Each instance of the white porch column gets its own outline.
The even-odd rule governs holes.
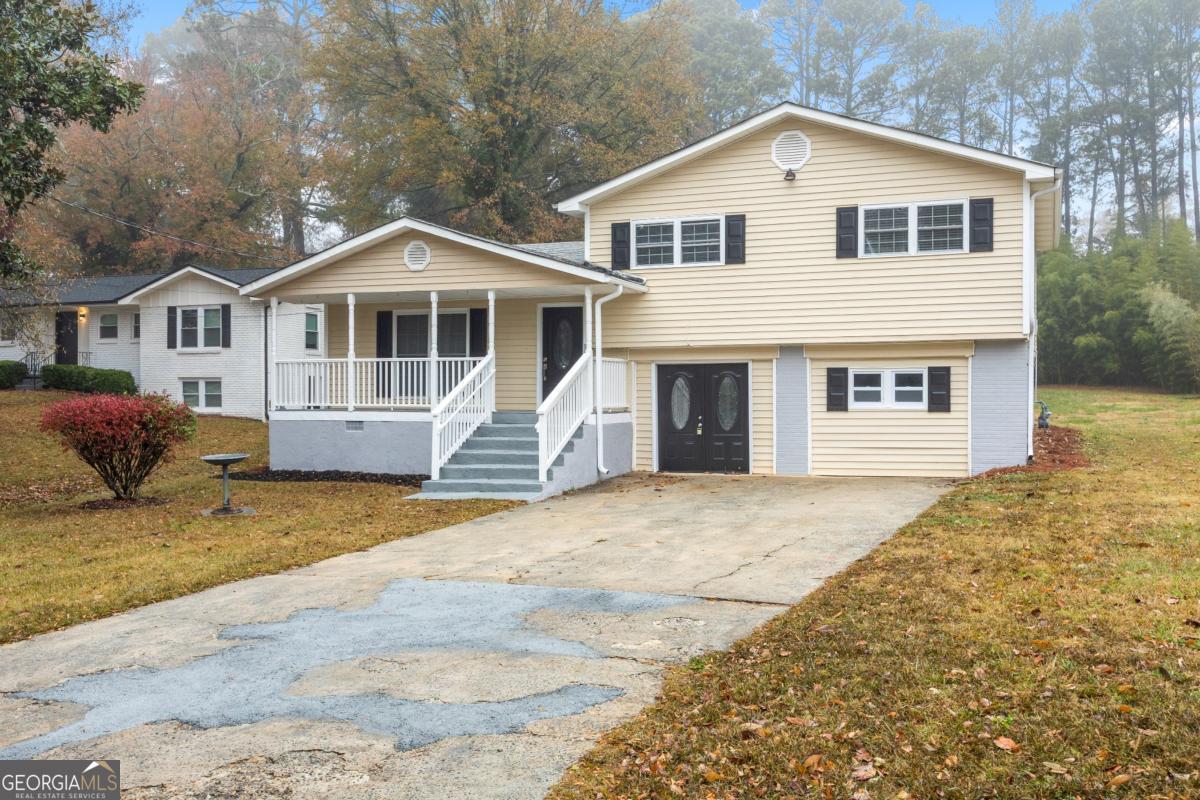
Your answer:
[[[488,290],[488,318],[487,351],[489,357],[495,358],[495,290]],[[488,393],[488,410],[493,413],[496,411],[496,381],[493,375]]]
[[[593,351],[593,319],[592,296],[592,287],[587,285],[584,289],[585,345],[585,352],[590,353]]]
[[[271,311],[270,318],[271,329],[270,350],[270,369],[268,377],[268,412],[277,408],[277,389],[278,377],[277,354],[278,302],[278,297],[272,296],[270,300],[270,307]]]
[[[428,383],[429,403],[432,409],[439,399],[439,381],[440,377],[438,363],[438,291],[430,291],[430,303],[431,309],[429,321],[429,360]]]
[[[356,356],[355,349],[355,296],[352,292],[347,294],[348,320],[347,373],[347,402],[349,411],[354,411],[357,400],[356,373],[355,360]]]

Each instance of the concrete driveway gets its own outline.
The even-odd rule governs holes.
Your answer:
[[[947,488],[945,482],[901,479],[818,479],[628,476],[585,491],[276,575],[242,581],[0,648],[0,757],[120,758],[126,797],[538,798],[602,733],[654,700],[664,666],[728,645],[802,597],[928,506]]]

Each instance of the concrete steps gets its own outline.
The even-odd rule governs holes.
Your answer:
[[[538,440],[535,425],[537,415],[533,412],[498,412],[493,415],[493,421],[480,426],[442,468],[439,479],[423,481],[420,494],[413,496],[422,499],[489,498],[530,500],[541,495],[545,487],[538,479]],[[568,443],[553,465],[562,465],[565,454],[574,449],[574,441]]]

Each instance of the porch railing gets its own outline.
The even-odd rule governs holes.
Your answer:
[[[547,481],[550,466],[594,407],[592,380],[593,376],[593,353],[585,351],[538,408],[536,425],[539,443],[539,481]]]
[[[628,387],[628,363],[625,359],[604,357],[602,361],[602,393],[601,402],[604,410],[621,410],[629,408]]]
[[[451,392],[483,359],[477,358],[437,358],[435,371],[436,379],[430,380],[430,358],[385,358],[277,360],[273,407],[279,409],[359,408],[366,409],[432,407],[437,399]]]
[[[431,479],[439,480],[441,467],[445,464],[481,424],[489,420],[495,405],[495,379],[496,375],[494,354],[490,354],[479,361],[447,395],[432,410],[432,440]]]
[[[53,364],[55,360],[55,356],[53,352],[47,353],[27,352],[22,360],[27,370],[28,377],[35,378],[40,378],[42,367],[49,364]]]

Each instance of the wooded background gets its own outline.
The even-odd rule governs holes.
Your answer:
[[[244,3],[202,0],[184,19],[125,58],[124,71],[147,88],[141,106],[102,133],[81,126],[63,132],[56,156],[68,179],[23,215],[18,239],[27,254],[62,271],[153,271],[185,263],[279,265],[405,213],[509,241],[579,238],[578,223],[553,212],[554,202],[785,99],[1057,165],[1064,171],[1062,250],[1043,257],[1038,271],[1042,380],[1135,383],[1180,390],[1200,389],[1200,249],[1200,197],[1195,112],[1200,53],[1199,0],[1089,0],[1062,14],[1039,14],[1032,0],[1002,0],[986,26],[965,25],[895,0],[768,0],[752,11],[731,0],[671,0],[637,9],[580,0],[266,0]],[[120,9],[110,10],[112,46],[120,51]]]

